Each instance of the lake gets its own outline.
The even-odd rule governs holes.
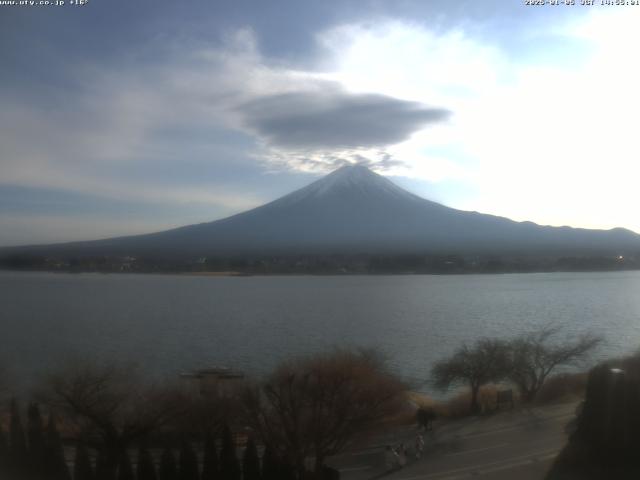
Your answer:
[[[471,342],[479,337],[510,336],[551,324],[561,325],[569,337],[588,331],[605,334],[607,343],[599,350],[597,358],[628,353],[640,348],[640,272],[507,274],[503,275],[309,276],[222,277],[178,275],[20,273],[0,272],[0,320],[2,327],[2,349],[0,357],[16,378],[30,379],[71,358],[91,357],[135,361],[150,375],[171,375],[197,367],[225,364],[259,376],[281,360],[297,354],[327,350],[335,346],[377,347],[389,355],[392,368],[408,380],[425,379],[433,362],[449,354],[463,342]]]

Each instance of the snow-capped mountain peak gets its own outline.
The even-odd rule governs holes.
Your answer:
[[[309,185],[282,198],[290,203],[306,199],[338,196],[343,197],[347,195],[352,198],[359,197],[373,198],[371,197],[403,199],[414,201],[419,198],[404,190],[385,177],[374,172],[365,166],[356,164],[343,166]]]

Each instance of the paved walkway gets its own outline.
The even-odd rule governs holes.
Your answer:
[[[433,432],[425,435],[426,448],[420,460],[410,455],[408,464],[400,470],[388,472],[384,464],[384,446],[402,443],[413,448],[417,431],[415,426],[401,428],[373,439],[369,447],[333,458],[329,463],[341,471],[343,480],[450,480],[477,477],[485,479],[496,479],[541,480],[557,454],[566,442],[565,426],[574,416],[576,402],[539,408],[527,409],[521,408],[492,415],[445,422],[436,422]]]

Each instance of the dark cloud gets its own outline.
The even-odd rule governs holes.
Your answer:
[[[450,111],[439,108],[429,108],[421,104],[376,94],[351,94],[344,92],[319,92],[291,93],[262,97],[247,103],[238,108],[247,126],[274,146],[285,148],[304,149],[346,149],[380,147],[397,143],[407,139],[411,134],[427,124],[443,121],[449,116]]]

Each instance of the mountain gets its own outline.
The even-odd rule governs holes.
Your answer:
[[[149,234],[94,241],[30,247],[18,247],[0,250],[0,254],[30,253],[45,255],[109,255],[194,257],[201,256],[375,253],[494,254],[577,255],[581,254],[614,255],[640,252],[640,236],[626,229],[598,230],[542,226],[529,222],[517,222],[502,217],[453,209],[412,194],[363,166],[345,166],[301,189],[260,207],[220,220]]]

